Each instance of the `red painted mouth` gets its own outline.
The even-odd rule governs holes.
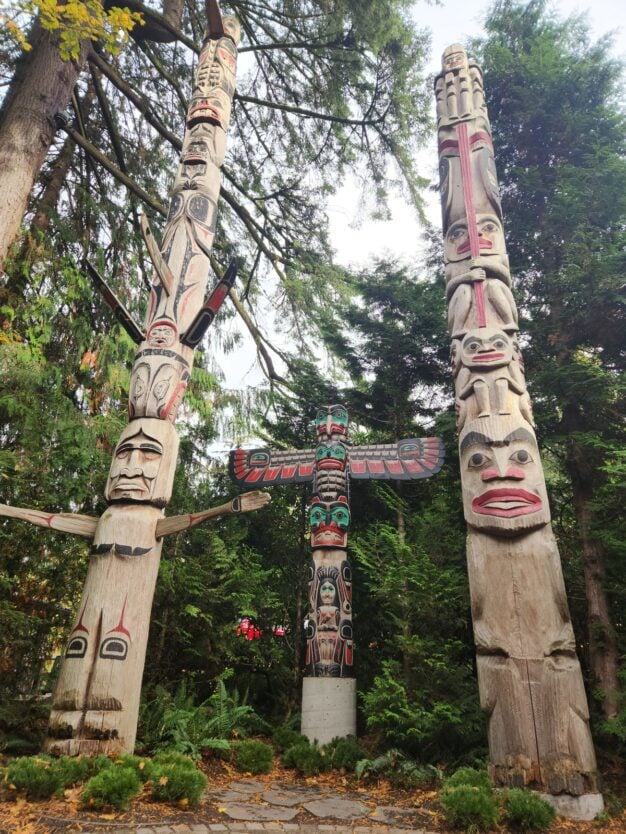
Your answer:
[[[520,489],[502,488],[487,491],[472,501],[472,508],[476,513],[507,518],[533,513],[541,509],[542,502],[539,496]]]
[[[457,254],[463,254],[470,251],[470,240],[468,239],[457,247]],[[479,238],[479,249],[489,249],[493,248],[493,243],[489,239],[483,238]]]
[[[311,534],[311,542],[312,546],[320,546],[324,545],[345,547],[347,542],[347,534],[332,528],[326,527]]]
[[[483,353],[477,354],[472,357],[472,361],[478,361],[482,362],[491,361],[497,360],[505,358],[505,354],[496,352],[492,352],[488,353]]]
[[[345,463],[335,458],[322,458],[317,464],[317,470],[343,470],[345,467]]]

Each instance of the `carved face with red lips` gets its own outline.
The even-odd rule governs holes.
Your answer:
[[[472,421],[463,431],[460,439],[461,469],[463,486],[464,513],[467,522],[476,528],[501,535],[518,535],[546,524],[551,520],[544,478],[535,437],[530,429],[518,426],[511,417],[491,417]]]
[[[316,468],[319,470],[337,470],[341,471],[345,470],[347,455],[346,447],[339,441],[334,443],[321,443],[316,447],[315,454]]]
[[[513,358],[513,342],[508,335],[496,328],[481,328],[469,332],[463,339],[461,345],[461,358],[462,364],[469,368],[476,369],[501,367],[510,363]]]
[[[503,229],[499,220],[495,215],[485,214],[477,214],[476,219],[478,237],[479,255],[486,255],[496,254],[501,255],[506,253]],[[452,224],[446,234],[444,244],[444,257],[447,262],[457,262],[471,257],[470,242],[467,221],[463,219]]]
[[[322,502],[314,495],[309,512],[309,520],[311,531],[311,545],[314,549],[323,547],[343,549],[347,548],[347,534],[351,516],[347,498],[343,496],[339,496],[337,501],[329,502]]]
[[[347,436],[348,424],[348,413],[344,405],[337,405],[326,406],[319,409],[316,414],[315,422],[317,435],[321,438],[338,436],[343,437]]]

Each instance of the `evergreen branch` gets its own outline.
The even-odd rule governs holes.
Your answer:
[[[291,113],[305,117],[342,124],[360,126],[364,127],[379,124],[385,120],[386,112],[375,119],[354,119],[326,114],[300,107],[270,101],[251,96],[235,93],[235,100],[243,101],[265,107]]]
[[[70,136],[86,153],[89,157],[98,162],[117,180],[137,196],[148,206],[166,218],[167,210],[165,206],[150,195],[115,165],[97,148],[77,131],[61,116],[57,116],[56,120],[58,127]]]

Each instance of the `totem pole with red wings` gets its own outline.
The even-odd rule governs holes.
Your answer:
[[[342,404],[319,408],[315,420],[318,444],[315,449],[279,451],[268,449],[235,449],[230,454],[229,470],[232,479],[243,489],[297,483],[313,482],[313,493],[309,510],[312,556],[309,569],[309,608],[306,621],[307,648],[302,710],[302,732],[322,744],[334,737],[355,734],[356,718],[354,695],[352,600],[352,575],[346,552],[350,520],[349,483],[351,479],[413,480],[430,477],[439,471],[443,463],[443,447],[440,438],[411,438],[388,444],[352,447],[348,439],[348,412]]]

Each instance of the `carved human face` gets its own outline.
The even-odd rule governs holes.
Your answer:
[[[321,502],[315,495],[309,511],[309,519],[311,531],[311,544],[313,548],[329,547],[343,549],[347,548],[347,533],[350,522],[350,512],[347,500],[344,496],[340,496],[338,501],[330,502]]]
[[[317,433],[319,438],[338,436],[343,437],[347,436],[348,420],[348,413],[345,407],[341,405],[333,405],[320,408],[317,412],[315,420]]]
[[[463,339],[461,345],[461,361],[464,366],[473,369],[488,369],[500,367],[507,365],[513,360],[513,343],[510,337],[502,331],[496,328],[480,328],[469,332]]]
[[[175,466],[178,438],[176,432],[172,425],[162,420],[146,418],[132,421],[123,432],[114,454],[106,487],[106,497],[109,502],[148,502],[163,507],[170,498]]]
[[[479,255],[505,254],[505,245],[503,229],[499,220],[495,215],[485,214],[477,214],[476,219]],[[455,262],[471,257],[471,247],[467,221],[463,219],[453,223],[447,231],[444,243],[444,257],[447,262]]]
[[[334,443],[322,443],[317,446],[315,452],[316,466],[318,470],[337,470],[341,471],[345,470],[347,454],[345,445],[339,441]]]
[[[453,44],[445,49],[442,55],[442,70],[444,73],[456,70],[463,69],[468,73],[469,67],[466,52],[460,44]]]
[[[514,417],[490,417],[473,420],[463,431],[460,438],[460,450],[465,520],[475,528],[501,535],[518,535],[548,523],[550,515],[545,483],[536,440],[531,430],[520,426]]]
[[[177,330],[174,324],[171,322],[160,320],[154,323],[150,328],[147,335],[147,342],[152,347],[159,347],[164,348],[171,347],[177,339]]]
[[[336,589],[333,583],[327,579],[322,582],[319,591],[321,603],[324,605],[334,605],[336,597]]]

